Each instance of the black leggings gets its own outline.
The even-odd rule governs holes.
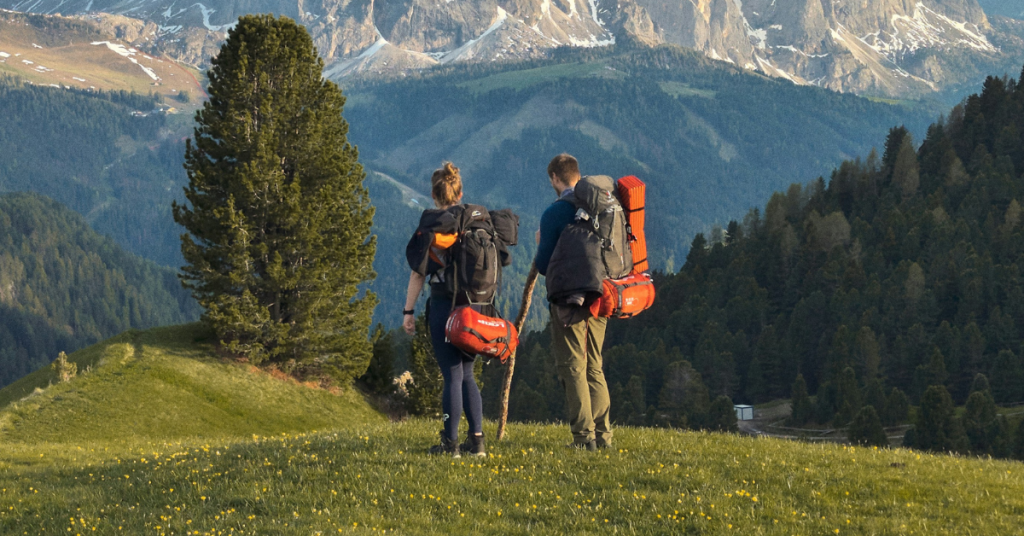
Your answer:
[[[435,357],[438,363],[444,380],[442,395],[442,405],[445,435],[457,443],[459,420],[464,409],[471,433],[482,433],[482,398],[473,373],[475,355],[471,359],[450,343],[445,341],[445,325],[452,307],[451,299],[431,296],[428,306],[427,318]]]

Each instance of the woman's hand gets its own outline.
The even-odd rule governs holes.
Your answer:
[[[404,310],[414,310],[416,303],[418,297],[422,291],[426,280],[425,276],[412,271],[410,276]],[[403,320],[402,324],[403,328],[408,335],[415,335],[415,316],[411,314],[403,315]]]

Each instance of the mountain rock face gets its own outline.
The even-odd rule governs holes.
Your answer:
[[[201,65],[238,16],[246,13],[271,12],[292,17],[308,27],[325,61],[331,78],[401,72],[456,61],[496,61],[535,58],[559,46],[593,47],[613,44],[619,38],[649,46],[672,44],[699,50],[710,57],[799,84],[816,85],[839,91],[888,96],[919,96],[964,82],[998,66],[1024,61],[1024,25],[1000,23],[994,26],[976,0],[639,0],[215,0],[190,4],[174,0],[0,0],[9,9],[48,13],[109,13],[143,20],[142,28],[125,31],[126,40],[147,38],[181,60]]]

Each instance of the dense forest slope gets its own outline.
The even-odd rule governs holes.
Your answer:
[[[1024,86],[1014,79],[988,78],[981,93],[972,96],[929,129],[920,146],[904,128],[890,129],[881,157],[873,152],[839,165],[828,183],[821,179],[773,194],[764,209],[755,209],[717,234],[697,234],[680,272],[657,276],[658,297],[652,309],[633,319],[612,322],[606,344],[606,368],[613,391],[621,397],[616,418],[622,421],[658,422],[659,415],[671,417],[680,386],[704,384],[709,396],[727,395],[737,402],[762,402],[790,395],[797,375],[802,374],[809,393],[818,395],[812,418],[820,423],[845,424],[863,403],[881,408],[895,404],[916,403],[929,386],[942,385],[959,405],[981,384],[1000,405],[1024,402],[1024,277],[1024,212],[1024,149]],[[524,410],[534,419],[557,414],[558,391],[543,360],[546,337],[537,337],[526,344],[524,368],[545,371],[523,374],[519,388],[533,399]],[[985,375],[989,381],[978,384],[977,374]]]
[[[553,197],[544,169],[552,156],[565,150],[579,157],[584,173],[639,176],[650,184],[648,244],[658,267],[672,272],[682,264],[689,240],[679,240],[742,214],[793,180],[806,181],[879,143],[888,127],[901,123],[920,133],[934,117],[926,108],[879,103],[751,74],[675,46],[650,50],[567,52],[564,56],[511,69],[508,65],[454,67],[422,78],[348,86],[345,115],[351,124],[350,139],[359,146],[361,162],[422,194],[429,193],[429,174],[444,160],[453,160],[463,171],[467,200],[496,207],[510,206],[522,216],[521,246],[513,252],[517,263],[509,278],[512,301],[518,303],[518,293],[533,252],[533,234],[540,214]],[[405,291],[404,267],[398,258],[412,227],[402,228],[379,218],[390,214],[392,201],[378,202],[371,182],[379,223],[395,228],[398,237],[381,237],[379,263],[393,263],[394,273],[377,264],[383,310],[397,311]]]
[[[129,329],[186,322],[197,318],[197,307],[180,285],[174,272],[126,252],[111,240],[91,230],[81,216],[51,200],[32,193],[0,194],[0,385],[5,385],[53,360],[60,351],[71,351]]]
[[[168,128],[169,116],[157,113],[145,115],[157,106],[154,98],[124,91],[99,92],[62,89],[30,85],[19,78],[0,75],[0,100],[4,108],[4,120],[0,122],[0,145],[4,156],[0,161],[0,192],[33,191],[50,197],[82,214],[93,228],[112,237],[127,250],[166,265],[180,265],[179,231],[171,220],[170,201],[180,196],[185,177],[181,166],[184,150],[183,137],[187,127]]]

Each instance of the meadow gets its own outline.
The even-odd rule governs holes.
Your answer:
[[[620,427],[613,449],[585,453],[563,447],[569,438],[566,426],[512,423],[505,441],[490,444],[487,458],[430,456],[425,450],[436,441],[439,423],[420,419],[388,423],[351,391],[338,394],[253,371],[249,366],[212,357],[194,326],[135,332],[72,355],[72,360],[94,358],[91,370],[67,383],[50,386],[0,411],[0,533],[9,534],[492,534],[1020,534],[1024,503],[1024,465],[1014,462],[925,454],[903,449],[872,449],[720,434]],[[154,418],[150,398],[167,400],[163,416]],[[182,370],[186,381],[161,373],[167,366]],[[191,422],[204,422],[200,438]],[[124,360],[125,344],[136,350]],[[493,439],[494,425],[484,428]],[[98,404],[113,405],[102,413]]]

